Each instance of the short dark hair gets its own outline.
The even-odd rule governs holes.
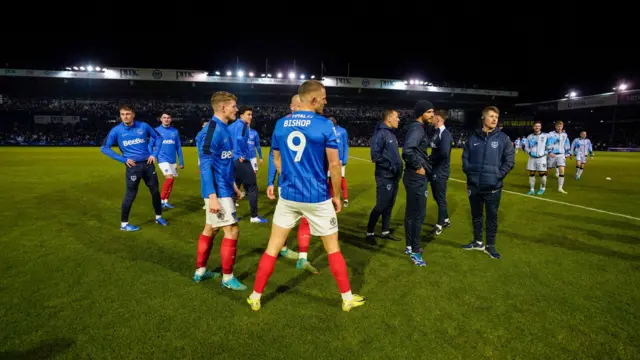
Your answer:
[[[383,121],[384,121],[388,118],[395,112],[397,113],[397,110],[396,110],[392,108],[385,108],[382,113]]]
[[[434,116],[436,116],[441,117],[446,123],[446,121],[448,117],[448,112],[445,110],[437,110]]]
[[[580,133],[586,132],[584,133],[588,132],[587,131],[583,129],[583,130],[580,131]]]
[[[119,111],[123,111],[121,110],[127,111],[134,112],[133,108],[130,105],[124,104],[120,106]]]
[[[252,111],[253,113],[253,108],[249,106],[242,106],[239,108],[238,115],[243,115],[244,113],[248,111]]]
[[[539,120],[535,120],[533,125],[540,124],[542,127],[542,122]]]
[[[165,115],[165,114],[169,116],[170,117],[172,117],[172,115],[168,110],[164,110],[166,111],[161,112],[160,116]]]

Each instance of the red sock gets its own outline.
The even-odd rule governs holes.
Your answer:
[[[265,252],[262,256],[259,263],[258,268],[256,275],[256,279],[254,285],[254,291],[260,294],[262,294],[267,283],[269,278],[273,272],[277,258],[270,255]]]
[[[348,199],[348,194],[346,178],[344,177],[342,177],[341,182],[341,188],[344,201]]]
[[[165,181],[169,183],[165,199],[168,200],[171,194],[173,188],[174,178],[165,179],[167,180]]]
[[[345,261],[340,251],[333,253],[328,255],[328,260],[331,271],[336,281],[340,291],[340,293],[344,293],[350,291],[350,285],[348,277],[348,273]]]
[[[202,267],[206,267],[211,251],[213,240],[213,236],[207,236],[203,234],[200,234],[198,242],[196,267],[198,268]]]
[[[169,197],[173,183],[174,179],[172,178],[166,178],[163,184],[163,186],[161,194],[161,199],[163,200],[167,200]]]
[[[297,235],[298,239],[298,252],[308,252],[310,241],[311,234],[310,233],[310,226],[306,218],[302,216]]]
[[[333,186],[331,180],[331,178],[328,178],[328,182],[329,192],[330,196],[333,197]]]
[[[232,274],[233,270],[233,266],[235,262],[235,259],[237,247],[237,240],[225,238],[222,241],[220,251],[221,256],[222,270],[223,274]]]

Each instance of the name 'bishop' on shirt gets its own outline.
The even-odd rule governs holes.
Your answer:
[[[286,200],[305,203],[319,203],[330,199],[327,177],[328,164],[326,149],[338,149],[337,139],[333,123],[329,120],[322,116],[310,111],[297,111],[277,121],[274,131],[272,142],[272,149],[281,153],[281,172],[279,180],[279,185],[281,189],[280,196]]]

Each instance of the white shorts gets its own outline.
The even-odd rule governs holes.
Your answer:
[[[542,157],[538,158],[529,157],[528,159],[527,166],[527,170],[530,171],[546,172],[547,170],[547,159],[546,157]]]
[[[291,201],[279,198],[275,211],[273,219],[274,224],[283,228],[292,229],[303,216],[307,219],[310,225],[310,231],[313,236],[327,236],[338,232],[338,223],[336,213],[331,200],[329,200],[319,203],[303,203]]]
[[[204,199],[204,203],[205,217],[206,224],[208,224],[215,228],[219,228],[225,226],[231,225],[236,223],[236,209],[234,200],[230,197],[223,198],[217,198],[221,209],[217,214],[212,214],[209,210],[209,199]]]
[[[257,158],[254,158],[250,159],[251,164],[254,170],[254,171],[258,171],[258,165]]]
[[[160,169],[165,176],[168,175],[172,175],[173,177],[177,177],[178,175],[177,168],[177,164],[175,163],[161,162],[162,163],[158,163],[158,165]]]
[[[587,155],[585,154],[580,154],[580,153],[576,155],[576,160],[577,162],[586,163],[587,161]]]
[[[346,165],[342,165],[341,168],[341,176],[344,177],[345,177],[345,173]],[[327,177],[329,178],[331,177],[330,172],[329,170],[327,173]]]
[[[554,157],[548,156],[547,165],[548,168],[565,167],[566,167],[566,158],[564,154],[559,154]]]

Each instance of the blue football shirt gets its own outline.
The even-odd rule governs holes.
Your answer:
[[[179,162],[180,164],[184,165],[184,161],[180,139],[178,130],[171,126],[167,127],[160,125],[154,129],[160,134],[162,138],[157,140],[162,140],[162,146],[157,159],[158,163],[167,162],[171,164],[176,164],[177,162],[176,154],[178,154]],[[151,145],[151,149],[158,145],[155,140]]]
[[[279,182],[281,189],[280,196],[286,200],[305,203],[319,203],[330,199],[327,178],[328,163],[325,148],[338,149],[337,139],[334,127],[331,121],[311,111],[297,111],[281,119],[277,122],[274,130],[272,147],[274,151],[279,151],[281,155],[281,171]]]
[[[201,192],[203,198],[207,198],[212,194],[216,194],[218,198],[232,197],[234,194],[234,146],[231,132],[226,124],[214,116],[210,122],[202,129],[197,138],[198,148],[198,153],[200,161]]]

